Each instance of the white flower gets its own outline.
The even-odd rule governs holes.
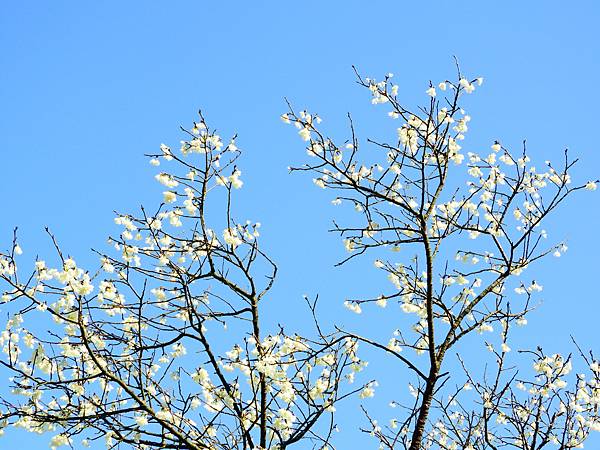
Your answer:
[[[458,275],[456,278],[456,282],[460,285],[464,285],[469,283],[469,280],[462,275]]]
[[[310,138],[310,131],[308,128],[304,127],[298,133],[304,141],[308,141]]]
[[[532,292],[535,291],[540,292],[543,290],[543,286],[539,284],[534,280],[530,286],[527,289],[528,292]]]
[[[240,238],[238,234],[237,229],[233,228],[228,228],[223,231],[223,237],[225,241],[228,245],[231,245],[235,250],[235,248],[243,243],[242,239]]]
[[[445,82],[441,82],[438,84],[438,88],[443,91],[445,91],[447,87],[447,84]]]
[[[170,147],[164,144],[162,144],[161,143],[160,148],[163,153],[163,158],[168,161],[172,160],[173,158]]]
[[[68,436],[63,434],[61,434],[53,436],[50,442],[50,446],[52,450],[56,449],[58,447],[62,446],[69,445],[70,441],[71,441],[69,437]]]
[[[596,190],[597,189],[597,185],[596,182],[590,181],[585,185],[585,189],[592,191]]]
[[[436,91],[434,87],[430,87],[430,88],[426,90],[426,94],[433,98],[434,97],[436,96]]]
[[[135,416],[135,422],[140,426],[144,426],[148,424],[148,419],[146,415]]]
[[[375,392],[373,387],[373,383],[368,383],[363,389],[359,395],[360,398],[362,399],[374,397]]]
[[[362,312],[362,310],[359,304],[354,302],[349,301],[345,301],[344,304],[345,307],[351,311],[357,314],[361,314]]]
[[[469,94],[473,92],[475,90],[475,86],[466,79],[465,78],[461,78],[460,81],[460,85],[464,88],[465,92]]]
[[[177,197],[175,192],[170,191],[166,191],[164,192],[163,193],[163,201],[166,203],[172,203],[176,201]]]
[[[106,272],[110,273],[114,272],[115,268],[107,258],[102,258],[102,269]]]
[[[179,342],[173,345],[172,348],[171,356],[175,358],[183,356],[187,354],[187,350],[183,344]]]
[[[487,323],[483,323],[478,327],[478,331],[479,333],[488,332],[493,332],[494,329],[493,329],[492,325],[491,325]]]
[[[155,179],[165,186],[171,188],[172,188],[176,187],[179,183],[170,175],[166,173],[160,173],[155,176]]]
[[[241,175],[241,171],[237,168],[230,177],[229,175],[229,180],[234,188],[238,189],[242,187],[243,183],[239,178]]]
[[[345,239],[344,242],[344,246],[347,251],[350,252],[354,251],[355,247],[355,242],[351,239]]]
[[[191,376],[192,380],[199,384],[203,384],[208,382],[209,380],[209,375],[205,368],[201,368],[192,373]]]
[[[324,180],[321,178],[314,178],[313,181],[314,184],[319,187],[323,189],[327,188],[326,187]]]
[[[380,307],[385,308],[387,305],[387,299],[385,299],[382,295],[376,302],[376,304]]]
[[[408,302],[404,302],[401,306],[402,311],[408,314],[411,313],[418,313],[420,312],[422,308],[418,305]]]
[[[164,301],[166,298],[166,293],[162,287],[160,288],[155,288],[151,289],[151,293],[155,296],[157,300],[162,301]]]
[[[86,274],[83,279],[79,280],[75,280],[70,284],[74,292],[79,295],[86,295],[92,292],[93,286],[90,281],[89,276]]]
[[[172,413],[166,409],[162,409],[156,413],[156,418],[162,421],[171,422],[173,422],[174,417]]]

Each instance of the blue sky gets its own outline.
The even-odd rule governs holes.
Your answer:
[[[22,247],[29,256],[51,253],[42,228],[48,224],[66,250],[80,261],[93,262],[89,247],[103,248],[106,236],[114,230],[112,210],[133,211],[141,204],[156,205],[160,189],[152,178],[156,170],[148,165],[142,154],[156,151],[161,142],[175,146],[180,141],[179,125],[189,125],[199,107],[224,136],[239,133],[237,145],[245,151],[241,164],[245,185],[239,196],[238,216],[262,222],[264,241],[281,268],[271,319],[284,321],[289,304],[298,305],[301,294],[322,294],[325,314],[352,326],[357,321],[341,307],[345,297],[368,291],[373,284],[386,282],[367,264],[335,269],[331,266],[345,254],[339,239],[325,232],[336,212],[329,205],[330,196],[314,188],[308,177],[288,174],[286,167],[304,161],[305,152],[295,132],[279,121],[287,97],[296,107],[318,111],[334,136],[345,136],[345,113],[352,112],[362,137],[386,129],[385,112],[370,105],[368,94],[354,83],[353,64],[365,75],[381,78],[386,72],[396,73],[401,93],[410,104],[423,100],[428,81],[454,76],[453,55],[469,76],[485,76],[485,83],[468,101],[472,132],[466,143],[479,148],[498,138],[516,148],[525,138],[534,160],[558,159],[566,146],[583,161],[574,173],[582,181],[600,176],[600,151],[597,140],[600,68],[600,41],[597,36],[600,7],[595,1],[478,2],[315,2],[113,2],[53,2],[6,2],[0,14],[0,80],[2,155],[0,247],[8,247],[13,226],[20,226]],[[544,286],[544,305],[531,317],[526,340],[554,351],[568,351],[570,333],[585,347],[598,347],[597,319],[600,309],[597,287],[600,219],[598,195],[580,195],[567,204],[548,228],[556,241],[567,237],[570,249],[561,259],[539,266],[539,280]],[[1,447],[13,441],[9,434]]]

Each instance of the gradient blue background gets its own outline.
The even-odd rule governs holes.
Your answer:
[[[599,4],[593,1],[422,2],[340,1],[265,2],[115,1],[93,2],[4,2],[0,8],[0,135],[2,143],[0,169],[0,246],[9,247],[12,228],[18,224],[25,256],[50,255],[50,245],[42,230],[48,224],[66,251],[83,263],[95,261],[88,248],[104,248],[106,235],[115,231],[112,210],[133,211],[141,204],[156,205],[161,191],[143,154],[156,151],[161,142],[177,147],[180,124],[189,125],[199,107],[224,136],[239,132],[238,146],[245,150],[241,164],[245,185],[238,199],[238,218],[262,221],[263,241],[281,268],[269,321],[291,321],[290,311],[301,310],[300,294],[321,294],[324,315],[367,331],[381,320],[381,311],[357,319],[341,307],[345,297],[376,291],[388,282],[367,263],[331,268],[345,253],[338,238],[325,232],[336,212],[329,204],[330,194],[314,188],[308,177],[287,174],[286,166],[305,161],[303,146],[294,129],[284,126],[277,117],[285,110],[284,95],[299,109],[306,107],[320,113],[328,130],[340,139],[346,137],[345,114],[352,111],[361,137],[392,129],[383,108],[370,105],[368,92],[355,85],[351,64],[364,74],[379,78],[390,71],[396,74],[402,96],[410,103],[422,101],[428,80],[438,81],[454,75],[453,54],[469,76],[485,76],[485,84],[466,102],[473,119],[465,149],[487,149],[495,138],[516,148],[524,138],[540,167],[546,159],[559,159],[565,146],[583,161],[574,174],[582,181],[600,176],[598,117],[600,71]],[[599,350],[598,255],[600,249],[598,195],[580,195],[569,202],[547,228],[554,239],[568,238],[568,254],[538,266],[536,278],[544,287],[542,308],[531,316],[522,343],[541,344],[550,352],[571,350],[570,333],[584,346]],[[1,449],[27,444],[46,449],[46,439],[11,432],[0,441]],[[355,448],[356,432],[342,433],[338,448]],[[357,424],[365,424],[354,408],[348,415]],[[600,437],[594,437],[587,447],[600,445]]]

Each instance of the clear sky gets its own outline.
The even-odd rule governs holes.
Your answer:
[[[287,174],[287,166],[304,161],[305,153],[296,132],[279,121],[287,97],[295,106],[319,112],[332,134],[345,137],[345,113],[353,112],[359,133],[383,129],[386,115],[370,104],[368,93],[354,84],[353,64],[366,76],[380,77],[393,71],[408,102],[423,101],[428,80],[440,80],[454,75],[453,55],[470,77],[484,76],[485,82],[468,101],[472,132],[465,146],[488,146],[495,138],[515,147],[525,138],[535,160],[559,159],[565,146],[582,161],[575,174],[582,182],[600,176],[600,150],[597,137],[600,71],[600,4],[594,1],[412,2],[355,1],[249,2],[138,1],[54,2],[5,2],[0,10],[0,134],[2,138],[0,247],[9,247],[12,227],[19,225],[25,255],[51,253],[42,228],[49,225],[65,250],[81,262],[93,262],[90,247],[103,248],[106,236],[115,231],[112,210],[133,211],[141,204],[156,205],[160,188],[152,178],[157,169],[150,167],[142,154],[156,151],[161,141],[175,147],[180,140],[179,125],[189,125],[199,107],[224,136],[239,133],[237,145],[245,151],[241,164],[245,185],[239,196],[238,217],[262,222],[263,241],[281,268],[271,320],[286,322],[289,305],[300,305],[300,294],[322,294],[325,313],[352,327],[358,320],[342,307],[343,298],[369,291],[373,283],[387,283],[369,264],[332,268],[345,252],[339,240],[326,232],[334,215],[327,193],[314,188],[308,177]],[[600,353],[598,279],[600,201],[598,195],[582,195],[572,199],[548,228],[553,239],[568,238],[569,253],[538,268],[538,280],[544,285],[543,306],[531,316],[526,338],[530,345],[542,344],[549,352],[570,350],[569,335]],[[0,442],[0,448],[13,448],[17,441],[39,443],[44,441],[11,433]],[[352,448],[350,437],[340,439],[340,448]]]

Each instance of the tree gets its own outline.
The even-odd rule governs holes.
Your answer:
[[[1,341],[4,354],[1,364],[10,372],[12,393],[2,397],[2,423],[35,432],[52,431],[51,447],[88,445],[103,438],[108,448],[175,449],[284,449],[298,443],[302,448],[334,448],[335,404],[353,395],[364,400],[374,395],[377,377],[357,354],[359,345],[378,351],[407,367],[401,377],[414,376],[410,386],[413,402],[402,405],[402,414],[383,428],[366,401],[362,407],[367,425],[362,431],[372,434],[380,448],[500,449],[505,448],[540,449],[553,444],[562,449],[579,448],[593,429],[600,429],[600,367],[592,353],[578,352],[588,376],[571,376],[572,356],[546,355],[540,347],[522,353],[534,360],[534,375],[509,363],[509,335],[514,325],[523,325],[541,285],[522,276],[526,268],[545,256],[565,252],[566,244],[547,245],[541,224],[571,193],[595,189],[597,180],[574,186],[568,173],[575,163],[566,154],[559,168],[548,162],[544,173],[530,166],[525,146],[517,155],[496,141],[487,154],[463,153],[461,147],[470,119],[461,106],[462,97],[473,92],[482,79],[467,80],[458,70],[458,79],[428,86],[429,104],[413,111],[401,104],[390,74],[381,82],[357,75],[358,83],[371,91],[372,103],[390,106],[389,118],[402,122],[392,143],[369,140],[371,162],[365,160],[350,118],[351,139],[339,145],[321,131],[319,115],[289,110],[281,119],[296,126],[310,156],[309,163],[290,170],[312,173],[316,186],[336,192],[335,204],[351,204],[358,214],[352,223],[334,225],[350,255],[339,264],[370,255],[392,284],[392,290],[374,298],[346,300],[345,305],[357,314],[372,305],[400,304],[399,325],[409,318],[413,326],[400,326],[389,341],[378,341],[319,319],[315,300],[307,302],[315,327],[308,336],[285,332],[263,333],[261,312],[277,274],[277,265],[259,246],[259,223],[240,222],[234,217],[234,191],[242,186],[235,136],[226,144],[199,114],[177,153],[164,144],[149,163],[169,168],[155,177],[165,188],[161,204],[151,212],[143,207],[137,215],[117,214],[115,221],[124,231],[109,240],[115,251],[99,252],[100,268],[86,271],[64,253],[49,230],[56,252],[55,265],[38,259],[30,273],[17,263],[22,253],[15,233],[11,249],[0,255],[3,300],[11,310]],[[478,378],[467,353],[458,357],[463,370],[446,370],[448,357],[469,335],[500,329],[500,345],[487,344],[496,366]],[[406,246],[410,259],[392,252]]]

